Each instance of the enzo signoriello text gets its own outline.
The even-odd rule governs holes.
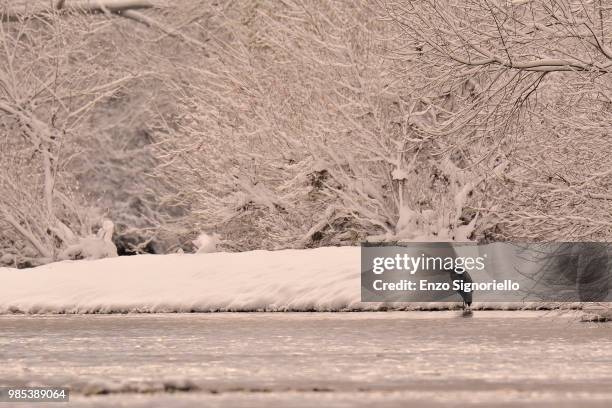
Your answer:
[[[509,280],[499,281],[495,280],[488,282],[465,282],[461,280],[454,280],[451,282],[434,282],[426,280],[410,281],[412,280],[402,280],[394,282],[385,282],[381,280],[375,280],[373,283],[374,290],[379,291],[447,291],[451,290],[467,292],[478,291],[516,291],[520,289],[519,283]]]

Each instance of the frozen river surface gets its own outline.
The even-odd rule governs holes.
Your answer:
[[[462,318],[455,312],[303,313],[241,313],[144,315],[0,316],[0,385],[65,386],[71,389],[71,403],[48,406],[206,407],[304,407],[311,406],[334,407],[368,406],[387,407],[411,406],[612,407],[612,324],[581,323],[575,316],[555,313],[478,311],[470,318]],[[0,408],[11,405],[0,402]]]

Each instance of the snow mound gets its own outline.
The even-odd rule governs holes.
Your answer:
[[[0,313],[112,313],[135,312],[201,312],[224,311],[311,311],[360,310],[373,307],[360,303],[360,247],[335,247],[306,250],[258,251],[231,253],[144,255],[96,260],[65,261],[25,270],[0,268]]]

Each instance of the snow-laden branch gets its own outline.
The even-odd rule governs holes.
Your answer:
[[[0,10],[0,21],[18,21],[47,14],[55,11],[89,13],[119,13],[129,10],[146,9],[154,7],[153,3],[147,0],[68,0],[62,0],[51,4],[50,7],[44,8],[34,7],[31,5],[19,7],[20,6],[14,6],[8,9]]]
[[[12,226],[15,231],[19,234],[27,241],[38,251],[40,255],[46,258],[52,258],[51,252],[29,231],[25,228],[10,214],[5,209],[0,209],[0,215],[8,224]]]

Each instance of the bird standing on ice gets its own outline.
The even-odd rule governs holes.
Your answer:
[[[461,297],[463,301],[463,316],[471,315],[472,293],[471,291],[467,292],[463,289],[461,289],[456,291]],[[450,271],[450,278],[451,282],[460,281],[464,284],[470,284],[473,282],[471,277],[467,271],[460,273],[456,272],[454,269]]]

